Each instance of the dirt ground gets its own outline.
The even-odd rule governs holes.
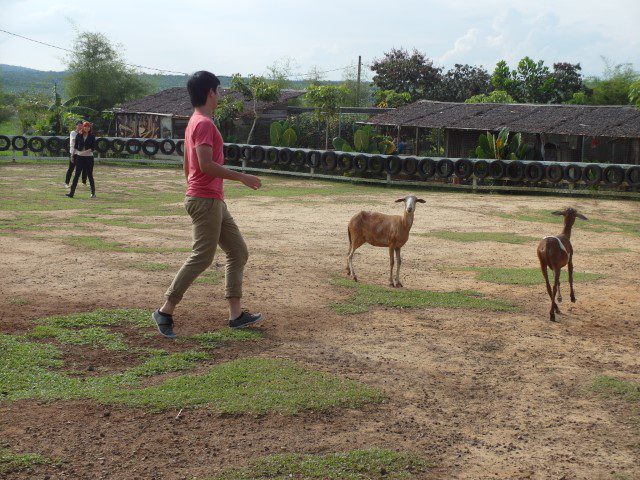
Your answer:
[[[558,234],[558,225],[505,218],[499,214],[574,206],[588,217],[640,223],[640,204],[626,201],[420,192],[426,203],[418,205],[412,235],[403,250],[402,280],[406,288],[445,291],[476,290],[491,298],[511,301],[520,311],[514,312],[450,309],[400,309],[373,307],[369,312],[341,317],[329,305],[349,297],[348,290],[331,284],[331,277],[344,274],[347,220],[362,208],[400,214],[399,192],[353,187],[355,195],[333,198],[320,195],[300,197],[240,196],[228,200],[229,207],[246,238],[250,253],[245,282],[246,306],[263,313],[263,341],[236,344],[213,352],[215,362],[252,355],[291,358],[310,367],[378,387],[389,401],[358,410],[344,409],[325,414],[216,416],[205,408],[165,413],[98,405],[88,401],[0,403],[0,445],[64,460],[59,467],[37,467],[33,478],[175,479],[206,476],[262,455],[286,452],[321,453],[373,447],[416,452],[438,464],[424,478],[486,479],[640,479],[640,405],[615,398],[602,398],[588,388],[600,374],[640,382],[640,237],[634,234],[573,230],[576,271],[605,274],[601,280],[576,284],[577,303],[571,305],[566,284],[558,323],[548,322],[549,301],[544,286],[501,285],[479,281],[463,267],[537,267],[536,241],[520,245],[489,242],[463,243],[418,235],[438,230],[504,232],[535,237]],[[59,240],[72,231],[23,231],[0,238],[0,332],[23,333],[37,317],[103,308],[157,308],[172,277],[188,254],[183,252],[143,254],[75,249]],[[226,323],[222,285],[193,285],[176,314],[177,334],[184,335],[220,328]],[[190,247],[189,221],[186,213],[143,220],[157,223],[157,228],[142,230],[110,225],[100,235],[119,242]],[[354,257],[359,279],[367,284],[387,285],[387,250],[364,245]],[[151,191],[169,185],[179,190],[185,181],[173,170],[127,170],[127,176],[138,175]],[[64,359],[81,367],[91,363],[117,368],[127,362],[126,356],[106,353],[100,357],[76,347]],[[37,167],[0,168],[0,192]],[[169,262],[176,269],[149,273],[131,268],[132,261]],[[303,188],[322,183],[266,177],[264,183]],[[50,176],[53,187],[62,167],[39,167],[39,175]],[[146,340],[147,347],[171,348],[157,335]],[[26,305],[15,305],[15,298],[29,299]],[[33,472],[14,478],[32,478]]]

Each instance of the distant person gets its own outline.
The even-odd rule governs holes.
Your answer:
[[[260,179],[252,175],[234,171],[224,168],[223,139],[212,119],[219,100],[219,80],[212,72],[198,71],[188,79],[187,88],[194,111],[188,123],[184,138],[184,172],[187,183],[185,207],[192,220],[193,251],[175,277],[165,295],[166,302],[151,315],[160,333],[167,338],[176,338],[173,329],[173,312],[186,291],[196,278],[211,265],[218,244],[226,254],[225,297],[228,303],[230,328],[242,328],[261,320],[261,314],[253,314],[242,310],[241,303],[244,268],[248,258],[247,247],[239,230],[224,201],[223,179],[238,181],[255,190],[261,187]]]
[[[85,121],[82,125],[82,131],[77,134],[74,147],[76,159],[76,170],[70,192],[65,195],[73,199],[80,175],[85,173],[89,180],[91,191],[91,198],[96,198],[95,191],[95,184],[93,176],[94,161],[93,152],[95,148],[95,137],[92,132],[92,123]]]
[[[79,120],[76,122],[75,129],[70,132],[70,159],[68,168],[66,173],[65,182],[65,186],[70,189],[70,183],[72,174],[77,165],[75,153],[75,142],[77,134],[82,133],[82,128],[83,122]],[[85,185],[87,177],[85,171],[82,175],[82,181]]]

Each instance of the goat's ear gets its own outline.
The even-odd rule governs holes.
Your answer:
[[[564,216],[564,212],[562,211],[554,211],[550,213],[553,215]]]
[[[401,199],[397,199],[395,202],[395,203],[404,202],[405,200],[405,198],[399,198]]]
[[[416,198],[416,202],[419,203],[425,203],[427,202],[423,199],[418,198],[417,200]]]
[[[576,212],[576,217],[577,217],[583,220],[588,220],[588,218],[580,213]]]

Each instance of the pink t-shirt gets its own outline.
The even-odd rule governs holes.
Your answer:
[[[198,112],[194,112],[189,121],[185,133],[185,147],[188,177],[188,186],[186,195],[196,197],[224,200],[223,187],[223,179],[209,176],[201,171],[197,157],[196,148],[201,145],[208,145],[212,147],[213,151],[213,161],[221,165],[224,165],[223,141],[222,137],[212,119]]]

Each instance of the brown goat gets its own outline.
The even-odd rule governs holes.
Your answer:
[[[545,281],[548,294],[551,299],[550,321],[555,321],[555,313],[561,313],[556,303],[556,292],[558,302],[562,302],[562,297],[560,291],[560,276],[561,268],[568,264],[568,271],[571,303],[576,301],[573,283],[573,250],[570,240],[571,230],[576,218],[587,220],[585,216],[576,211],[574,208],[569,207],[561,211],[555,211],[551,214],[564,217],[564,228],[561,235],[545,237],[540,241],[537,250],[537,254]],[[547,267],[552,269],[554,276],[554,284],[552,289],[549,281]]]
[[[367,212],[363,211],[353,216],[348,225],[348,235],[350,245],[347,262],[347,275],[357,282],[357,278],[353,266],[353,257],[356,249],[365,243],[380,247],[389,247],[390,267],[389,287],[402,287],[399,277],[401,262],[400,249],[407,242],[413,222],[416,203],[425,203],[425,200],[410,195],[403,198],[397,199],[395,203],[405,202],[404,216],[394,215],[389,215],[373,212]],[[395,280],[393,275],[394,261],[394,252],[397,260],[397,266]]]

